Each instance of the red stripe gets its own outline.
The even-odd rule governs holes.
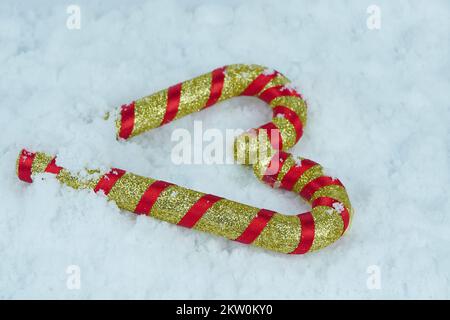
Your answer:
[[[297,181],[298,181],[305,171],[306,171],[317,164],[317,163],[307,159],[303,159],[300,166],[294,166],[289,169],[289,170],[283,178],[281,182],[281,188],[288,190],[292,190]]]
[[[24,149],[21,152],[19,159],[18,170],[18,176],[20,180],[31,183],[32,181],[31,175],[32,173],[32,165],[36,155],[37,154],[29,152]]]
[[[301,121],[299,117],[295,112],[288,108],[284,106],[276,106],[273,110],[273,117],[277,117],[277,115],[282,115],[294,126],[296,134],[296,143],[300,139],[303,133],[303,126]]]
[[[333,185],[338,185],[343,186],[341,182],[337,179],[332,178],[328,176],[321,176],[311,181],[303,187],[304,188],[300,191],[300,195],[306,200],[309,201],[315,192],[321,188],[326,186]]]
[[[164,181],[156,180],[149,186],[142,196],[134,211],[137,214],[143,214],[148,215],[159,196],[166,188],[172,185],[172,184]]]
[[[110,172],[103,175],[95,187],[93,191],[97,193],[100,189],[101,190],[103,191],[105,195],[108,195],[111,190],[116,183],[126,172],[126,171],[119,169],[114,168],[110,170]]]
[[[274,71],[274,72],[270,74],[266,74],[262,73],[254,80],[250,83],[248,87],[240,94],[243,96],[252,96],[256,95],[273,79],[278,75],[278,71]]]
[[[223,68],[219,68],[212,71],[212,78],[210,91],[210,95],[208,100],[206,103],[205,108],[207,108],[215,104],[219,99],[222,93],[223,86],[225,77],[225,73],[226,67],[221,67]]]
[[[167,102],[166,111],[162,122],[161,125],[165,124],[173,120],[175,117],[178,111],[180,100],[181,95],[182,83],[180,83],[173,86],[169,87],[167,97]]]
[[[47,166],[44,172],[51,173],[58,175],[59,173],[63,168],[59,166],[56,165],[56,158],[55,156]]]
[[[292,254],[303,254],[308,252],[313,244],[315,232],[315,228],[314,219],[311,213],[309,212],[298,215],[300,221],[301,227],[301,234],[299,244],[295,250],[290,253]]]
[[[342,216],[344,226],[343,227],[343,232],[341,233],[344,233],[347,229],[349,225],[350,219],[350,215],[346,207],[344,205],[344,209],[341,213],[341,218]]]
[[[253,219],[244,231],[236,240],[237,241],[246,244],[251,244],[261,233],[271,219],[275,212],[270,210],[265,209],[261,209]]]
[[[259,96],[259,98],[268,103],[269,103],[276,98],[283,96],[294,96],[301,97],[300,94],[295,91],[296,90],[289,89],[284,86],[280,85],[281,86],[277,86],[271,87],[262,92]]]
[[[318,206],[326,206],[334,209],[333,204],[337,203],[342,204],[343,208],[344,208],[342,212],[340,212],[343,222],[344,226],[343,231],[344,233],[349,224],[350,217],[349,213],[347,209],[342,202],[330,197],[320,197],[316,199],[315,199],[312,204],[312,208],[314,208]]]
[[[258,128],[258,129],[262,129],[266,131],[269,140],[272,146],[275,150],[282,150],[282,137],[281,132],[278,128],[273,122],[270,122],[266,124]],[[274,133],[271,132],[274,131]]]
[[[272,158],[267,168],[265,173],[262,178],[263,181],[271,186],[273,186],[276,181],[280,171],[285,161],[289,156],[291,154],[289,154],[285,152],[277,152]]]
[[[122,105],[121,110],[121,124],[119,133],[119,137],[123,139],[125,139],[129,138],[133,130],[135,121],[135,103],[134,101],[127,105]]]
[[[200,198],[188,211],[182,218],[178,223],[178,225],[190,228],[194,227],[197,222],[206,212],[213,204],[222,199],[221,197],[215,196],[210,194],[206,194]]]

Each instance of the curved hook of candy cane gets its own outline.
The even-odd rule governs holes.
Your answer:
[[[271,165],[275,165],[275,160],[282,164],[277,174],[263,175],[264,182],[274,185],[281,180],[280,187],[297,192],[313,206],[311,212],[295,215],[286,215],[269,210],[257,208],[209,194],[205,194],[166,182],[144,177],[115,168],[107,172],[100,172],[100,170],[89,170],[80,174],[72,173],[56,164],[56,158],[45,153],[22,150],[17,161],[17,173],[20,180],[31,183],[36,175],[45,173],[55,175],[60,182],[76,189],[90,189],[97,193],[103,194],[110,200],[114,201],[119,208],[141,215],[147,215],[167,222],[217,235],[246,244],[250,244],[282,253],[301,254],[325,247],[338,239],[349,224],[351,208],[346,192],[339,180],[323,175],[321,167],[313,161],[305,159],[296,159],[290,154],[283,152],[272,158]]]
[[[192,113],[208,108],[217,103],[238,96],[254,96],[264,101],[272,108],[273,116],[271,121],[253,130],[265,132],[275,148],[284,151],[292,147],[302,136],[303,128],[306,123],[307,105],[299,92],[294,88],[286,77],[277,71],[258,65],[235,64],[218,68],[213,71],[175,85],[122,106],[116,120],[117,136],[122,139],[128,139],[149,130],[163,125]]]

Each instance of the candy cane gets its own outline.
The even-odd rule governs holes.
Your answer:
[[[218,102],[237,96],[256,96],[269,104],[273,110],[272,121],[237,138],[235,144],[235,158],[244,153],[244,164],[252,164],[257,178],[273,187],[279,187],[297,193],[313,207],[310,212],[294,215],[286,215],[269,210],[257,208],[209,194],[194,191],[171,183],[144,177],[115,168],[105,173],[95,170],[89,170],[87,175],[74,174],[56,164],[56,158],[41,152],[33,153],[22,149],[17,162],[17,172],[19,179],[32,183],[32,176],[41,173],[54,174],[59,181],[73,188],[93,189],[96,193],[101,192],[116,203],[119,208],[139,214],[148,215],[161,220],[189,228],[211,233],[246,244],[250,244],[283,253],[301,254],[325,247],[337,240],[348,228],[353,212],[346,190],[338,179],[325,175],[321,166],[313,161],[295,157],[285,151],[300,139],[306,119],[306,104],[301,95],[289,85],[289,80],[281,74],[256,65],[230,65],[173,86],[121,107],[116,123],[118,138],[127,139],[186,115],[209,107]],[[256,161],[252,163],[248,160],[252,151],[257,153]],[[262,147],[271,149],[264,157],[258,151]],[[257,139],[262,134],[266,139]]]

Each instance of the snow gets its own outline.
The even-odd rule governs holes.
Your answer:
[[[266,68],[262,73],[262,74],[267,76],[276,74],[276,71],[274,69],[270,68]]]
[[[75,0],[81,11],[81,29],[67,29],[67,4],[55,1],[26,2],[2,1],[0,5],[0,128],[0,298],[283,298],[294,299],[317,298],[450,298],[449,267],[450,178],[449,37],[450,5],[448,1],[282,1],[184,1],[112,1],[105,3]],[[309,105],[308,122],[302,139],[291,152],[325,165],[346,185],[356,212],[347,235],[325,250],[302,256],[281,255],[121,211],[104,197],[63,187],[47,175],[30,185],[18,181],[13,168],[20,148],[57,154],[61,164],[73,170],[116,167],[268,209],[297,214],[309,208],[293,194],[271,188],[256,181],[250,169],[237,165],[176,165],[170,162],[171,134],[175,128],[193,129],[193,120],[202,121],[204,129],[253,128],[267,122],[271,113],[261,102],[251,98],[236,99],[172,123],[127,142],[116,140],[112,119],[105,121],[104,114],[123,104],[183,80],[231,63],[255,63],[276,69],[298,84]],[[374,4],[381,9],[381,30],[367,28],[367,6]],[[80,289],[68,286],[72,266],[80,267]],[[380,269],[380,288],[367,285],[372,271]]]
[[[344,210],[345,209],[343,204],[338,202],[336,202],[332,204],[332,206],[338,213],[342,213]]]

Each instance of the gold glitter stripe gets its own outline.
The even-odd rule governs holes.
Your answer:
[[[300,237],[300,223],[298,217],[294,215],[293,216],[283,215],[276,212],[256,240],[251,244],[264,248],[284,253],[291,253],[298,245]]]
[[[306,126],[307,116],[307,106],[305,102],[305,101],[298,97],[292,96],[283,96],[273,99],[270,104],[272,107],[279,106],[284,106],[290,109],[296,113],[299,117],[304,128]]]
[[[258,130],[258,133],[256,134],[246,132],[237,137],[234,142],[234,159],[239,163],[248,165],[253,164],[262,164],[262,166],[267,165],[271,158],[275,153],[275,151],[272,147],[269,138],[268,132],[265,130]]]
[[[293,186],[293,190],[295,193],[299,193],[303,188],[303,187],[311,181],[319,177],[323,176],[323,168],[319,165],[317,164],[310,168],[304,172]]]
[[[75,189],[94,189],[98,183],[102,175],[99,170],[87,170],[88,176],[86,177],[81,177],[80,175],[76,175],[71,173],[65,169],[62,169],[58,175],[57,174],[57,179],[62,183],[71,187]]]
[[[244,231],[252,220],[256,215],[259,209],[247,205],[224,199],[217,201],[213,206],[211,206],[193,228],[198,230],[212,233],[233,240],[240,236]]]
[[[121,118],[120,109],[118,109],[118,114],[114,121],[115,125],[116,133],[116,137],[118,140],[121,127]],[[109,119],[110,113],[109,111],[105,117],[106,119],[105,120]]]
[[[151,183],[155,181],[154,179],[147,178],[130,173],[125,173],[114,185],[108,194],[108,198],[116,202],[118,207],[133,213],[142,196],[147,189]]]
[[[45,153],[37,152],[35,155],[34,161],[33,161],[31,170],[32,174],[41,173],[45,172],[45,170],[53,158]]]
[[[295,128],[289,120],[283,117],[273,117],[272,121],[280,131],[282,138],[282,150],[286,151],[287,150],[294,146],[296,142],[296,133]]]
[[[170,223],[177,224],[187,212],[205,193],[195,191],[175,185],[171,185],[162,191],[154,205],[151,211],[150,216]]]
[[[158,92],[143,98],[139,99],[135,101],[135,121],[133,130],[131,136],[135,136],[141,133],[160,126],[166,112],[167,102],[167,94],[168,90],[165,89]]]
[[[267,139],[262,141],[260,140],[263,144],[260,148],[258,148],[257,158],[255,163],[253,163],[253,170],[256,177],[261,181],[263,177],[266,173],[267,169],[270,164],[271,160],[275,154],[276,152],[272,147],[270,141]],[[264,131],[260,131],[263,132],[267,137],[267,133]],[[265,151],[265,153],[264,153],[260,151]]]
[[[202,75],[190,80],[183,82],[182,87],[179,107],[175,119],[181,118],[191,113],[196,112],[202,109],[205,105],[209,98],[212,78],[211,72],[206,74]]]
[[[83,189],[83,186],[79,179],[71,174],[70,172],[64,169],[62,169],[58,175],[57,178],[60,182],[66,185],[75,189]]]
[[[315,224],[315,234],[313,243],[311,247],[310,251],[314,251],[325,247],[337,240],[341,236],[343,229],[343,221],[341,216],[334,210],[329,211],[331,208],[323,206],[319,206],[314,208],[311,212],[313,216]]]

